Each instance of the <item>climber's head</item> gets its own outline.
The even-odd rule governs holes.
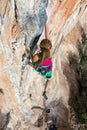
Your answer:
[[[52,44],[50,40],[46,39],[43,39],[40,44],[40,48],[43,49],[51,50],[50,49],[52,48]]]

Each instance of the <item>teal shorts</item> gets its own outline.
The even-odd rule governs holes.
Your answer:
[[[52,78],[52,71],[47,72],[44,74],[43,74],[39,71],[37,69],[33,69],[42,75],[44,77],[48,79]]]
[[[50,71],[45,74],[40,74],[43,76],[48,79],[52,78],[52,71]]]

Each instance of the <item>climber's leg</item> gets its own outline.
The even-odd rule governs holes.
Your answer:
[[[47,79],[44,90],[46,93],[48,85],[50,81],[50,80]]]
[[[50,81],[47,79],[45,86],[44,91],[42,95],[42,97],[43,95],[46,100],[49,98],[46,96],[46,94],[47,88],[49,84]]]

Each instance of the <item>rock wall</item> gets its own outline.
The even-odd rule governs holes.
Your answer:
[[[44,108],[44,105],[42,96],[42,92],[44,88],[45,83],[45,79],[40,75],[33,70],[30,66],[25,64],[27,57],[23,62],[22,57],[25,51],[25,43],[31,47],[32,51],[36,44],[39,44],[41,40],[45,37],[44,34],[44,28],[47,23],[47,32],[49,37],[52,42],[53,48],[54,49],[61,39],[62,35],[63,37],[62,43],[61,45],[54,55],[53,60],[53,77],[50,82],[47,92],[48,99],[44,104],[49,108],[53,103],[51,102],[57,102],[57,104],[55,107],[50,107],[50,109],[54,110],[54,114],[56,114],[55,109],[58,109],[57,121],[57,125],[60,130],[65,130],[69,129],[69,114],[68,110],[69,106],[69,100],[76,95],[78,91],[77,82],[76,82],[74,70],[71,70],[68,58],[69,54],[72,53],[78,54],[78,50],[77,45],[79,40],[80,42],[83,31],[87,34],[87,0],[73,0],[71,3],[71,0],[49,0],[51,1],[43,0],[9,0],[1,0],[0,3],[0,112],[1,118],[8,121],[4,124],[0,125],[1,129],[12,130],[18,130],[16,129],[25,130],[40,130],[40,128],[33,126],[39,117],[42,113],[42,111],[37,109],[30,109],[34,106],[39,106]],[[58,124],[63,120],[68,120],[65,122],[66,128],[61,122],[62,126]],[[46,123],[41,128],[42,130],[46,127]],[[9,112],[9,119],[7,116]],[[59,101],[62,105],[58,104]]]

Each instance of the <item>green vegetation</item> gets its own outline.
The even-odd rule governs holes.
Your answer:
[[[83,34],[82,38],[82,42],[80,42],[78,48],[79,46],[79,56],[74,55],[70,56],[70,63],[72,66],[73,67],[76,69],[76,73],[79,73],[77,74],[79,77],[80,78],[77,77],[77,79],[79,79],[79,85],[78,83],[79,90],[79,94],[74,102],[74,108],[75,110],[78,123],[86,124],[85,125],[86,129],[87,127],[87,38],[85,34]]]

